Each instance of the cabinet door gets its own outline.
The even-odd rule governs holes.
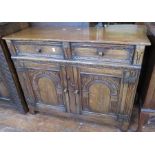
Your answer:
[[[86,115],[103,116],[106,114],[110,115],[111,114],[116,116],[123,115],[129,115],[131,112],[132,107],[133,103],[136,86],[136,81],[138,77],[139,72],[135,70],[131,71],[132,70],[128,70],[109,68],[98,68],[82,67],[78,67],[74,72],[75,81],[76,81],[79,88],[75,91],[75,95],[78,107],[79,107],[79,112],[82,114]]]
[[[67,93],[67,87],[65,81],[65,74],[64,69],[62,66],[61,68],[59,64],[52,64],[32,62],[19,62],[18,66],[17,68],[20,81],[24,90],[25,95],[30,108],[34,108],[39,111],[51,112],[52,110],[59,111],[66,111],[67,109],[67,103],[64,101],[68,100],[66,99],[67,95],[64,93]],[[22,65],[24,66],[20,68],[21,64]]]

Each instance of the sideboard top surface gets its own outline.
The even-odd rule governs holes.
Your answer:
[[[84,42],[105,43],[121,44],[142,45],[150,45],[150,41],[148,39],[146,35],[146,30],[144,26],[140,25],[109,25],[108,27],[104,28],[89,27],[85,28],[65,27],[30,27],[21,31],[15,33],[4,37],[4,39],[9,40],[36,40],[55,41],[59,41],[80,42]]]

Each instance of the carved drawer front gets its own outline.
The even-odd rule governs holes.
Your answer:
[[[75,60],[93,61],[104,62],[115,62],[120,63],[131,64],[134,52],[134,46],[121,45],[99,44],[76,43],[72,43],[71,45],[72,51],[72,58]]]
[[[47,42],[31,41],[13,41],[13,42],[15,49],[16,53],[14,54],[18,55],[22,55],[29,56],[33,57],[31,56],[44,57],[48,57],[58,59],[64,59],[64,57],[62,45],[60,42]]]

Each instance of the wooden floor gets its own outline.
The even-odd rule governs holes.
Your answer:
[[[56,117],[38,113],[34,115],[28,113],[25,115],[21,114],[17,111],[12,109],[0,108],[0,131],[3,132],[117,132],[121,131],[118,128],[111,126],[100,125],[98,124],[71,119],[68,119],[60,117]],[[133,132],[136,131],[137,127],[137,110],[136,107],[133,113],[132,118],[132,119],[129,131]],[[155,131],[155,128],[150,128],[146,127],[144,131]]]

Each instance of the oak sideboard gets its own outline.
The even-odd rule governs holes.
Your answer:
[[[23,91],[31,113],[35,113],[37,111],[72,118],[77,118],[116,126],[123,130],[127,130],[129,125],[130,118],[132,111],[133,105],[141,68],[145,46],[150,45],[150,43],[145,33],[146,33],[145,27],[136,25],[110,25],[105,28],[88,27],[84,28],[64,27],[30,27],[26,29],[5,37],[2,39],[5,39],[11,54]]]

